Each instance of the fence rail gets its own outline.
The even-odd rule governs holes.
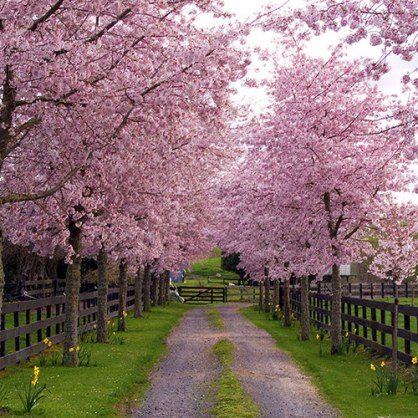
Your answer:
[[[208,303],[221,302],[226,302],[226,287],[189,287],[185,286],[183,287],[177,287],[179,293],[184,299],[185,303],[190,302]]]
[[[378,283],[346,283],[342,284],[342,292],[344,296],[349,296],[356,297],[361,299],[366,298],[374,299],[392,297],[394,296],[394,286],[393,282],[382,282]],[[399,297],[405,297],[413,299],[418,298],[418,283],[411,283],[405,282],[398,286]],[[331,293],[331,284],[324,282],[320,282],[316,284],[311,283],[311,291],[315,291],[319,293]]]
[[[46,298],[24,301],[4,303],[0,321],[0,369],[19,362],[39,353],[46,349],[42,339],[47,338],[55,344],[63,341],[64,337],[65,303],[65,296],[56,296]],[[97,292],[80,293],[79,304],[79,317],[78,322],[80,335],[93,329],[94,325],[97,321]],[[118,301],[119,293],[118,288],[108,288],[108,318],[118,316]],[[134,286],[128,286],[127,310],[132,310],[134,305]]]
[[[349,333],[348,338],[386,356],[391,356],[392,331],[394,324],[394,304],[386,302],[343,296],[341,300],[342,304],[342,314],[341,318],[343,331]],[[398,332],[398,337],[400,341],[398,353],[398,359],[406,363],[410,363],[413,356],[418,356],[418,307],[399,305]],[[331,312],[332,306],[331,295],[311,292],[309,297],[311,322],[319,328],[331,330]],[[300,291],[291,291],[291,311],[300,318],[301,306]]]

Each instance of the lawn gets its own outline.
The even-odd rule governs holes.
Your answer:
[[[204,286],[221,287],[230,282],[236,283],[239,279],[239,275],[233,272],[230,272],[222,269],[221,264],[221,249],[215,248],[212,252],[211,256],[203,260],[200,260],[192,263],[191,270],[186,272],[185,279],[185,283],[178,284],[181,286]]]
[[[34,417],[56,418],[112,417],[123,417],[127,406],[137,404],[144,396],[149,384],[148,376],[151,370],[164,353],[166,336],[177,323],[189,306],[171,302],[167,307],[156,307],[142,319],[136,319],[129,315],[127,319],[128,331],[123,333],[116,333],[111,339],[115,342],[108,344],[82,343],[91,353],[91,367],[70,368],[61,366],[52,366],[52,352],[46,360],[39,356],[34,358],[27,364],[11,367],[0,373],[1,383],[5,385],[7,393],[0,406],[8,408],[9,413],[4,416],[13,417],[21,416],[22,407],[15,386],[23,384],[27,385],[31,377],[33,365],[46,361],[46,365],[40,367],[39,384],[47,384],[48,391],[45,397],[33,412]]]
[[[398,395],[392,396],[387,395],[371,396],[372,380],[375,376],[374,372],[370,370],[370,364],[374,363],[378,368],[382,359],[381,357],[373,357],[368,351],[358,347],[355,353],[333,356],[329,355],[330,345],[328,336],[323,343],[323,355],[320,357],[320,343],[316,338],[316,331],[313,329],[310,341],[300,341],[300,325],[296,321],[291,328],[284,328],[280,322],[269,319],[264,312],[260,312],[253,307],[243,309],[244,315],[256,325],[270,333],[277,343],[278,347],[289,353],[305,373],[311,377],[313,382],[328,401],[342,412],[343,417],[352,418],[390,417],[418,417],[418,396],[412,393],[411,388],[405,393],[403,384],[398,385]],[[405,366],[401,366],[401,375],[406,373]],[[411,372],[411,367],[407,370]]]

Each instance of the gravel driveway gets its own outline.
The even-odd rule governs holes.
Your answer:
[[[302,417],[306,418],[323,417],[338,417],[337,413],[325,404],[309,381],[294,365],[286,354],[279,351],[270,335],[254,326],[238,313],[243,304],[225,304],[218,307],[223,317],[226,329],[222,331],[213,329],[208,322],[204,308],[195,308],[187,313],[180,324],[172,333],[168,340],[169,353],[160,364],[152,376],[152,385],[142,406],[132,415],[136,418],[154,417],[163,418],[207,418],[212,407],[209,394],[210,390],[210,383],[216,381],[221,369],[214,355],[211,354],[211,348],[220,338],[228,338],[236,347],[233,369],[243,385],[261,408],[263,417],[285,418]]]

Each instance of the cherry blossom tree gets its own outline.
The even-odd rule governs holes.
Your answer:
[[[381,57],[377,61],[367,63],[364,69],[376,79],[391,70],[387,58],[391,53],[406,61],[412,61],[418,52],[417,45],[418,27],[417,18],[418,12],[415,0],[368,0],[354,1],[316,0],[310,2],[307,6],[284,11],[281,7],[274,9],[273,5],[263,12],[257,21],[266,29],[274,29],[281,33],[291,33],[293,39],[304,41],[327,32],[337,32],[341,38],[340,47],[351,45],[363,40],[368,40],[369,44],[382,50]],[[411,83],[418,87],[417,67],[404,75],[402,81],[406,84]]]
[[[395,290],[394,301],[392,341],[392,372],[396,380],[397,373],[398,331],[398,286],[406,279],[410,277],[415,277],[418,263],[418,242],[416,235],[418,231],[418,210],[417,206],[409,205],[399,205],[392,203],[383,208],[381,217],[375,221],[371,227],[373,232],[373,236],[377,238],[377,246],[372,248],[373,260],[369,268],[370,272],[376,276],[384,280],[389,279],[393,281]]]
[[[111,241],[125,242],[134,236],[141,237],[141,221],[150,223],[146,234],[158,234],[162,221],[156,210],[133,207],[147,194],[158,195],[170,176],[175,180],[188,169],[188,182],[200,169],[203,173],[222,152],[226,119],[232,115],[229,96],[230,83],[242,77],[249,62],[244,52],[230,46],[238,35],[234,28],[222,27],[206,31],[198,30],[193,23],[198,10],[220,14],[218,3],[201,1],[157,2],[138,1],[110,3],[99,1],[69,5],[60,0],[49,7],[33,2],[8,1],[1,11],[1,29],[5,47],[2,52],[6,70],[2,77],[2,123],[1,198],[4,229],[12,241],[31,245],[39,254],[51,255],[57,247],[66,249],[69,265],[67,281],[68,312],[65,351],[70,364],[77,364],[75,347],[77,339],[77,315],[79,279],[79,263],[83,254],[97,254],[102,247],[116,259],[133,257],[138,244],[115,248]],[[175,159],[184,164],[183,171],[176,165],[172,174],[163,165]],[[50,198],[42,199],[56,191],[61,191]],[[20,201],[30,201],[25,204],[9,204]],[[131,158],[123,150],[133,152]],[[186,186],[186,194],[194,189]],[[150,251],[159,254],[158,248]]]
[[[291,58],[291,65],[276,65],[275,79],[269,85],[273,102],[269,111],[263,118],[261,127],[249,136],[248,146],[252,148],[246,173],[235,184],[249,196],[239,202],[233,198],[232,233],[231,249],[242,253],[242,265],[249,271],[255,271],[252,262],[257,265],[259,274],[265,263],[258,263],[263,257],[268,259],[270,274],[285,278],[293,274],[299,277],[310,274],[319,274],[332,265],[332,353],[339,352],[341,344],[341,286],[338,267],[344,263],[361,260],[363,243],[355,237],[378,217],[381,193],[403,190],[408,181],[408,162],[404,158],[403,151],[414,144],[416,125],[413,109],[401,106],[396,100],[391,102],[367,82],[367,76],[361,69],[365,62],[348,63],[337,52],[327,61],[309,58],[297,51]],[[246,217],[247,204],[251,208]]]

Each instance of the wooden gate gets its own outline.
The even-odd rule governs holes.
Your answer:
[[[223,287],[188,287],[177,287],[179,293],[184,299],[185,303],[195,303],[207,303],[222,302],[226,302],[226,289]]]

